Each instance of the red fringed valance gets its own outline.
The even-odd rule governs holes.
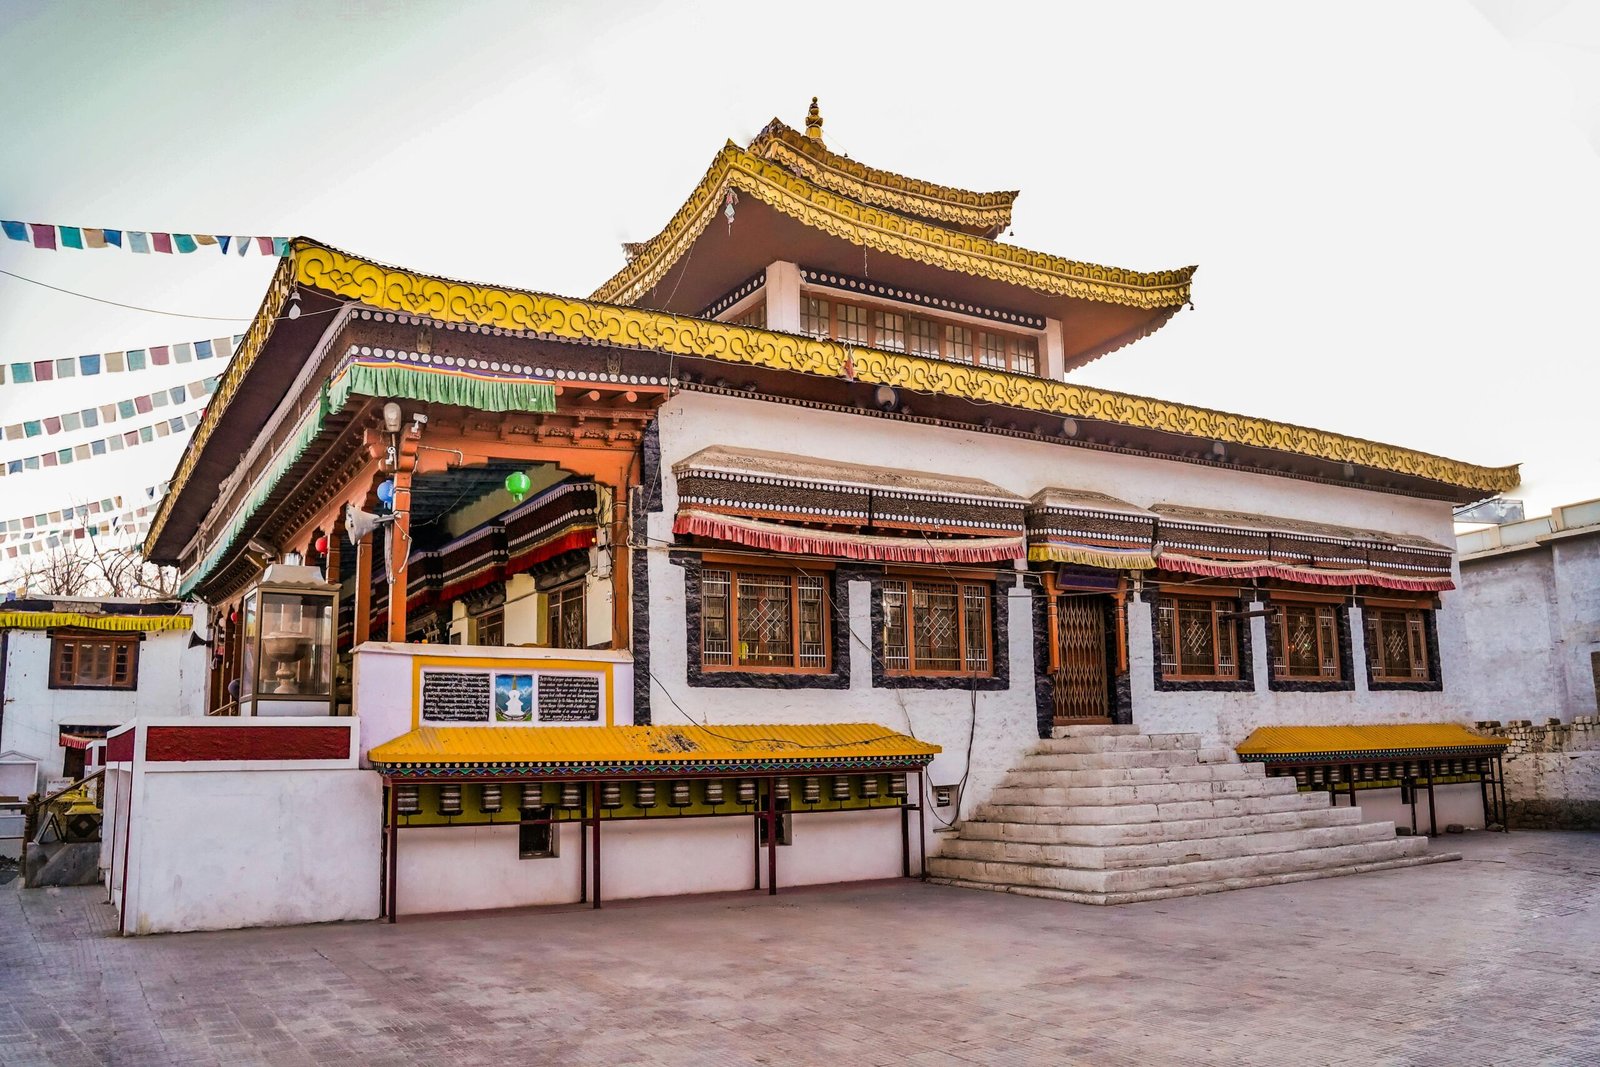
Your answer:
[[[1157,557],[1156,566],[1167,571],[1213,577],[1244,578],[1272,578],[1309,584],[1346,587],[1360,585],[1416,592],[1437,592],[1455,589],[1454,583],[1448,578],[1406,578],[1369,569],[1322,569],[1298,567],[1260,560],[1222,561],[1200,559],[1164,551]]]
[[[547,541],[535,545],[511,557],[506,567],[507,575],[517,573],[567,552],[592,547],[596,540],[596,529],[591,526],[567,531]]]
[[[934,539],[895,537],[822,531],[738,517],[686,510],[678,512],[673,533],[696,535],[781,553],[829,556],[866,561],[905,563],[986,563],[1012,560],[1026,556],[1024,537]]]

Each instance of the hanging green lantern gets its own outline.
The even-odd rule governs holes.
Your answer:
[[[528,493],[531,487],[531,481],[526,473],[519,471],[514,471],[506,477],[504,485],[506,490],[516,502],[521,502]]]

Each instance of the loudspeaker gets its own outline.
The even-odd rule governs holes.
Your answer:
[[[368,512],[351,505],[347,505],[345,516],[345,526],[351,544],[355,545],[378,528],[394,521],[395,515],[380,515]]]

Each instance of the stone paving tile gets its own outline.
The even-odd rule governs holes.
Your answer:
[[[599,912],[574,909],[123,939],[101,889],[0,892],[0,1065],[260,1064],[380,1067],[405,1064],[691,1065],[875,1064],[883,1067],[1058,1064],[1329,1065],[1600,1064],[1600,834],[1519,833],[1443,839],[1464,862],[1106,909],[903,882],[786,893],[614,904]]]

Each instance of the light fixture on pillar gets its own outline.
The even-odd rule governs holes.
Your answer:
[[[392,434],[400,432],[403,414],[401,406],[392,400],[384,404],[382,411],[385,431]]]
[[[377,486],[376,495],[380,503],[386,507],[392,508],[395,494],[395,484],[393,479],[386,479]]]
[[[302,312],[300,301],[300,296],[297,288],[292,291],[286,312],[286,317],[291,320],[297,319],[301,316]]]

